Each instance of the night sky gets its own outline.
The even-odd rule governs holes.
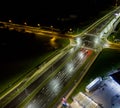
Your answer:
[[[70,15],[76,16],[80,19],[89,20],[86,18],[89,18],[91,16],[95,16],[102,10],[104,10],[110,7],[115,5],[115,1],[117,0],[78,0],[80,1],[70,0],[69,1],[63,0],[65,1],[59,0],[60,1],[56,0],[41,0],[37,1],[35,0],[23,1],[18,0],[14,1],[4,1],[0,3],[0,20],[7,21],[10,19],[14,20],[15,23],[21,23],[26,22],[33,23],[41,23],[43,22],[50,23],[49,25],[56,21],[57,18],[66,17],[67,17]]]
[[[13,1],[9,0],[11,1],[4,1],[0,3],[0,10],[1,8],[0,12],[8,14],[33,14],[40,15],[40,13],[48,12],[50,13],[44,13],[47,14],[59,14],[59,12],[65,12],[78,9],[82,11],[86,11],[84,12],[93,10],[95,11],[106,7],[109,5],[114,4],[116,0],[76,0],[78,1],[74,0],[68,0],[70,1],[62,0],[53,0],[55,1],[51,0],[38,0],[40,1],[32,0],[27,1],[23,0],[25,1],[19,0]]]

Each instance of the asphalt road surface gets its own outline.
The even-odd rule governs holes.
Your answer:
[[[78,69],[79,69],[87,58],[88,57],[88,53],[84,53],[82,58],[78,57],[80,55],[78,54],[82,52],[83,51],[79,51],[79,52],[77,52],[73,58],[65,64],[66,65],[62,68],[60,70],[45,86],[40,90],[28,104],[26,107],[27,108],[50,108],[53,101],[58,97],[61,92],[66,92],[65,88],[66,86],[72,78],[72,76],[76,74],[77,70]]]
[[[45,72],[44,73],[43,75],[42,75],[35,81],[30,85],[21,93],[13,100],[8,104],[3,108],[15,108],[22,100],[28,96],[28,94],[29,94],[39,85],[53,72],[54,72],[57,67],[63,63],[64,60],[65,62],[65,60],[68,55],[67,53],[66,55],[54,64],[52,64],[54,65]]]

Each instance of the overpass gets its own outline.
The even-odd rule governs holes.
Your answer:
[[[100,29],[98,33],[97,33],[100,38],[103,38],[110,35],[115,29],[120,21],[120,12],[116,12],[118,13],[114,13],[112,17],[111,17],[109,21],[108,19],[108,21],[104,26],[104,27]]]
[[[107,39],[108,36],[113,32],[114,32],[115,28],[116,28],[120,21],[120,7],[118,7],[117,10],[112,12],[113,13],[109,12],[112,13],[107,15],[110,17],[105,17],[105,16],[102,18],[100,19],[103,20],[98,22],[97,20],[98,23],[95,22],[95,24],[93,24],[85,31],[83,31],[83,33],[77,35],[77,37],[81,37],[81,40],[87,42],[87,44],[93,44],[91,43],[96,44],[94,43],[100,44],[95,47],[96,48],[100,46],[102,47],[105,41],[103,41],[103,39]],[[93,38],[93,39],[92,41],[88,39],[87,40],[88,36],[89,38]],[[100,42],[97,42],[98,41]]]
[[[74,46],[77,44],[76,39],[77,38],[83,36],[87,35],[86,34],[90,36],[96,36],[94,37],[98,36],[99,38],[103,38],[110,35],[113,32],[117,25],[120,21],[120,7],[117,7],[116,9],[110,12],[100,19],[94,23],[86,29],[81,33],[76,35],[62,34],[59,33],[59,30],[58,30],[54,28],[52,27],[54,26],[48,27],[39,27],[41,26],[35,27],[29,26],[25,24],[24,25],[16,24],[15,24],[11,22],[4,22],[0,21],[0,28],[7,28],[11,30],[15,30],[19,32],[23,31],[21,32],[33,33],[37,35],[44,35],[49,36],[53,38],[53,37],[64,38],[69,38],[70,40],[71,45]],[[47,29],[42,29],[45,28]]]
[[[69,35],[65,34],[60,34],[58,29],[53,28],[53,26],[49,27],[41,27],[37,26],[39,27],[34,27],[26,25],[15,24],[11,22],[4,22],[0,21],[0,28],[8,28],[10,30],[15,30],[19,32],[33,33],[37,35],[44,35],[52,37],[57,36],[55,37],[64,38],[68,38],[72,39],[73,37]]]

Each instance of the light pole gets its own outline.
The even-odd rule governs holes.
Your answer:
[[[117,8],[118,3],[117,5],[118,1],[119,0],[115,0],[115,5]]]
[[[27,25],[27,22],[24,22],[24,25]]]
[[[51,25],[50,27],[53,33],[53,26]]]
[[[9,23],[12,23],[12,20],[9,20]]]
[[[37,24],[38,27],[40,27],[40,24]]]

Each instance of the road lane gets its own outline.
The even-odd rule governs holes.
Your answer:
[[[68,63],[66,63],[64,67],[61,69],[60,70],[45,86],[39,91],[29,103],[26,107],[25,105],[25,108],[29,108],[31,105],[34,106],[40,106],[38,107],[34,107],[37,108],[41,107],[44,108],[49,108],[50,105],[56,98],[62,91],[63,93],[64,88],[69,82],[72,78],[72,76],[76,74],[77,70],[78,69],[79,69],[86,60],[88,56],[87,55],[86,53],[85,56],[81,59],[82,58],[78,58],[78,53],[82,51],[78,50],[80,51],[76,53],[75,56],[72,57],[72,60],[68,61]],[[70,65],[72,62],[73,66]]]
[[[55,71],[58,66],[59,68],[59,64],[60,66],[66,59],[66,57],[70,57],[68,55],[68,53],[66,53],[65,56],[64,56],[58,61],[54,64],[53,65],[53,66],[49,68],[46,72],[45,71],[43,75],[42,75],[32,83],[21,93],[14,99],[8,104],[3,108],[9,108],[7,107],[11,108],[16,107],[24,98],[28,96],[28,94],[29,94],[39,85],[46,79],[47,79],[47,76],[48,78],[50,74],[53,74],[51,73]],[[25,91],[27,90],[27,95]],[[3,107],[2,105],[1,107]]]

